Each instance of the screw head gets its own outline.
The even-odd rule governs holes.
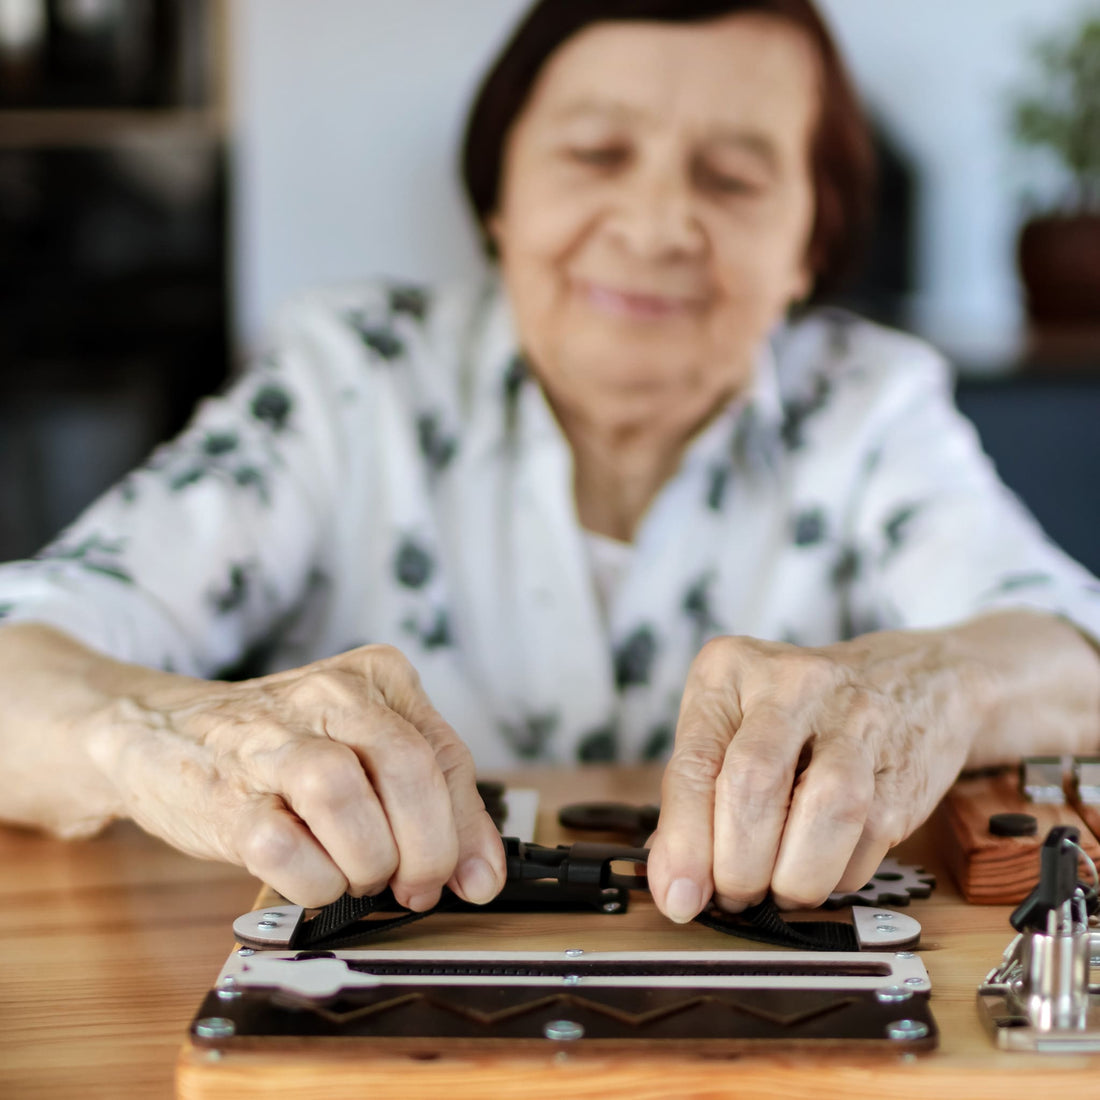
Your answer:
[[[607,913],[614,913],[620,911],[622,907],[621,902],[615,901],[613,902],[609,902],[602,905],[602,910]]]
[[[272,930],[278,927],[278,922],[274,920],[265,920],[258,921],[257,928],[265,930]]]
[[[255,954],[255,949],[248,947],[242,947],[238,949],[237,954],[242,957],[249,957]]]
[[[888,934],[897,932],[897,927],[889,924],[880,924],[876,926],[876,931],[880,933]]]
[[[581,1038],[584,1034],[584,1027],[577,1022],[565,1019],[549,1021],[544,1025],[543,1032],[546,1038],[556,1041],[571,1041]]]
[[[906,960],[912,959],[916,957],[914,952],[908,951],[900,951],[895,953],[895,958]]]
[[[913,987],[923,987],[926,983],[925,979],[920,977],[915,976],[905,979],[905,985]]]
[[[568,957],[574,958],[582,956],[585,952],[581,949],[575,948],[565,949],[564,954]]]
[[[263,913],[263,919],[268,920],[276,920],[281,918],[285,915],[282,912],[271,911]]]
[[[235,1025],[232,1020],[222,1017],[206,1017],[198,1020],[195,1025],[195,1034],[202,1038],[227,1038],[235,1034]]]
[[[887,986],[879,989],[875,991],[875,997],[880,1003],[887,1004],[900,1003],[912,998],[913,994],[912,990],[901,986]]]
[[[563,984],[572,986],[580,983],[580,976],[575,974],[565,975],[563,979]]]
[[[219,999],[226,1000],[230,1000],[238,998],[242,996],[241,991],[236,988],[237,984],[236,978],[230,975],[222,979],[218,984],[217,995]]]
[[[888,1024],[886,1030],[888,1038],[896,1041],[913,1040],[925,1038],[930,1033],[927,1025],[920,1021],[909,1019],[901,1019]]]
[[[874,913],[874,919],[879,920],[888,920],[893,919],[895,914],[889,912]]]

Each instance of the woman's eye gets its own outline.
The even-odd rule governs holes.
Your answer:
[[[700,181],[706,188],[723,194],[751,196],[760,192],[761,188],[759,183],[745,176],[727,173],[712,169],[702,168],[699,172]]]
[[[571,159],[582,164],[597,167],[612,167],[622,162],[626,156],[626,151],[616,147],[574,147],[568,151]]]

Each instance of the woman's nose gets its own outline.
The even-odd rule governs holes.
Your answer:
[[[697,254],[705,245],[704,231],[699,221],[689,180],[680,178],[680,173],[667,165],[657,165],[645,170],[638,169],[627,179],[622,179],[608,226],[621,244],[640,257],[650,259],[677,258]]]

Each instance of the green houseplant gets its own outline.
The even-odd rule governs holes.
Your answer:
[[[1012,110],[1012,131],[1018,144],[1052,159],[1064,184],[1058,202],[1033,215],[1022,227],[1019,243],[1019,259],[1031,319],[1041,325],[1100,325],[1100,8],[1094,7],[1065,32],[1038,40],[1033,44],[1034,84],[1015,98]]]

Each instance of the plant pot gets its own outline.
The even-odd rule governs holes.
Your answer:
[[[1040,216],[1029,221],[1021,229],[1018,251],[1019,266],[1026,290],[1029,317],[1039,326],[1100,327],[1100,214]]]

